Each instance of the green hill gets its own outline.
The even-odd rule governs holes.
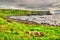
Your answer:
[[[50,26],[40,25],[30,24],[26,24],[18,22],[12,21],[14,20],[7,21],[6,16],[20,15],[24,15],[28,14],[28,12],[25,14],[26,11],[23,12],[22,10],[8,10],[10,9],[7,10],[3,9],[5,10],[0,9],[0,40],[60,40],[60,27],[58,26]],[[34,10],[34,12],[35,12],[35,11]],[[30,15],[30,12],[29,13]]]

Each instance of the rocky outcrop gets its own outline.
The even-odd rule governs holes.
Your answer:
[[[15,19],[25,23],[31,23],[42,24],[51,25],[60,26],[60,19],[59,15],[41,15],[43,16],[37,15],[32,15],[30,16],[10,16],[7,18],[14,19]],[[21,21],[22,20],[24,21]]]

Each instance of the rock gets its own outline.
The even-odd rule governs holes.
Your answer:
[[[36,31],[32,31],[29,33],[31,37],[32,36],[39,37],[44,36],[44,34],[40,32]]]
[[[59,15],[54,16],[56,15],[31,15],[29,16],[12,16],[8,17],[11,19],[15,19],[19,20],[17,19],[21,20],[25,20],[23,22],[27,24],[31,23],[35,24],[39,24],[48,25],[52,25],[56,26],[56,25],[60,26],[59,23],[60,23],[60,19]]]

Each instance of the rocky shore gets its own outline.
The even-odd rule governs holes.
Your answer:
[[[12,16],[6,17],[10,19],[15,19],[20,21],[23,20],[23,22],[30,22],[34,23],[32,22],[39,24],[45,24],[57,26],[60,26],[60,19],[59,15],[32,15],[28,16]]]

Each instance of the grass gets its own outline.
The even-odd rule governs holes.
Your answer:
[[[34,11],[22,10],[18,10],[6,9],[0,9],[0,13],[4,14],[4,15],[8,16],[12,15],[10,16],[19,15],[24,15],[35,14],[40,14],[38,15],[43,14],[45,13],[42,11]]]
[[[12,22],[8,22],[5,18],[7,16],[3,13],[0,13],[1,14],[0,17],[0,40],[60,40],[60,27],[48,26],[41,25],[27,24],[22,23],[13,21]],[[36,31],[40,33],[40,32],[43,33],[43,36],[39,36],[39,37],[34,36],[34,33],[32,36],[28,33],[26,32],[33,32]],[[7,9],[7,11],[8,11],[8,10]],[[4,12],[4,11],[3,10],[3,12]],[[11,13],[8,14],[10,16],[9,14]],[[13,14],[11,14],[11,15],[12,15]],[[15,13],[15,15],[16,15],[16,14]]]

